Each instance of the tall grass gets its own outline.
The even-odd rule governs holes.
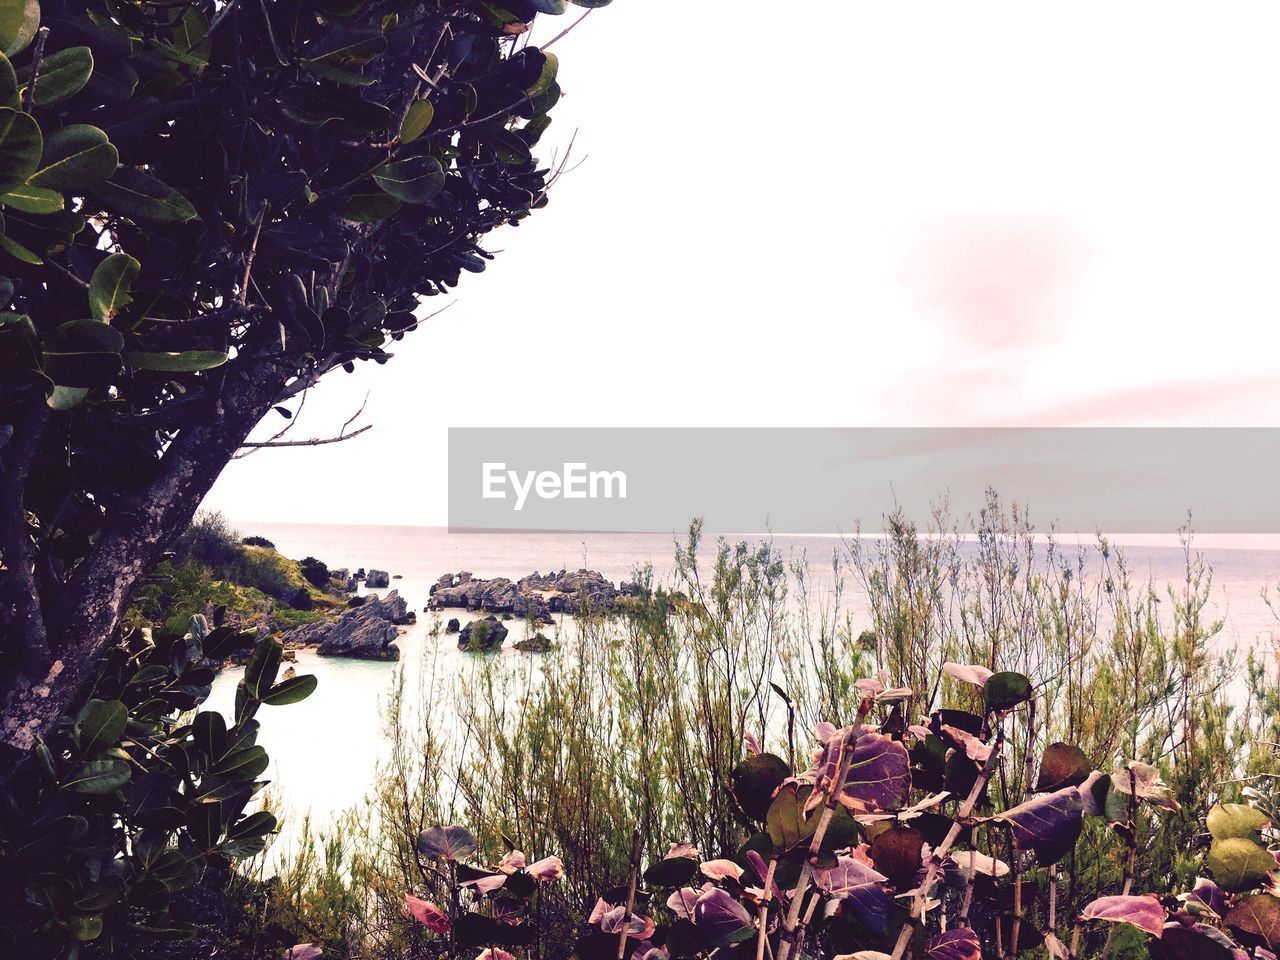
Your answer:
[[[856,680],[884,670],[891,684],[913,688],[908,721],[974,696],[942,675],[947,660],[1024,673],[1042,686],[1040,726],[1010,745],[994,787],[1004,798],[1022,797],[1028,762],[1054,740],[1078,744],[1101,771],[1134,758],[1159,765],[1183,809],[1141,831],[1140,869],[1150,876],[1190,878],[1202,853],[1202,818],[1212,803],[1248,792],[1266,800],[1278,768],[1280,693],[1271,650],[1249,651],[1243,660],[1218,640],[1221,624],[1207,615],[1213,575],[1186,538],[1184,574],[1176,584],[1155,584],[1132,569],[1122,551],[1101,539],[1087,548],[1067,549],[1035,532],[1025,515],[992,499],[971,524],[959,524],[941,509],[924,531],[895,516],[884,538],[853,538],[843,551],[816,566],[764,544],[702,543],[698,524],[679,547],[670,583],[639,571],[640,595],[625,616],[584,615],[551,655],[476,661],[457,677],[424,668],[421,689],[408,690],[402,673],[387,703],[388,756],[364,809],[343,824],[343,839],[305,842],[282,874],[278,920],[326,940],[328,956],[434,956],[402,913],[405,890],[431,893],[441,885],[414,855],[417,832],[433,822],[465,822],[484,842],[495,861],[510,844],[534,856],[558,854],[568,871],[539,908],[551,931],[540,956],[568,956],[577,925],[602,891],[625,880],[633,832],[638,828],[648,858],[660,857],[672,841],[692,841],[706,857],[733,854],[748,832],[725,787],[748,732],[803,770],[814,722],[850,720]],[[1109,829],[1090,827],[1064,868],[1062,916],[1118,885],[1125,850]],[[851,609],[870,611],[855,623]]]

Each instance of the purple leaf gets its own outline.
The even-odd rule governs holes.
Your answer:
[[[1184,899],[1188,904],[1197,903],[1203,905],[1203,909],[1207,909],[1220,918],[1225,916],[1228,909],[1226,895],[1220,886],[1207,878],[1201,877],[1196,880],[1193,891],[1185,895]]]
[[[896,809],[905,803],[911,786],[909,754],[902,743],[882,734],[868,731],[857,737],[840,802],[854,814]]]
[[[1083,805],[1079,792],[1075,787],[1068,787],[1053,793],[1040,795],[991,818],[994,821],[1011,825],[1016,847],[1022,850],[1034,850],[1039,864],[1045,866],[1056,862],[1073,848],[1081,832]]]
[[[929,960],[981,960],[981,946],[977,935],[973,930],[961,927],[952,929],[928,940],[925,945],[924,956]]]
[[[839,856],[836,868],[815,871],[815,881],[819,888],[836,897],[843,897],[856,888],[869,883],[880,883],[887,882],[888,878],[866,863],[851,856]]]
[[[478,847],[478,841],[465,827],[457,825],[442,826],[437,825],[421,832],[418,839],[418,851],[427,856],[448,860],[461,860],[471,855]]]
[[[844,901],[842,911],[853,916],[867,928],[881,933],[886,930],[894,894],[883,885],[887,878],[863,861],[851,856],[840,856],[836,868],[817,871],[814,878],[817,886],[828,894]]]
[[[1163,934],[1167,913],[1157,896],[1148,894],[1135,896],[1105,896],[1093,901],[1085,907],[1080,916],[1087,920],[1092,919],[1128,923],[1141,929],[1159,939]]]
[[[694,904],[693,921],[714,947],[726,946],[750,938],[755,931],[752,918],[746,908],[725,891],[718,888],[711,888],[703,893]]]
[[[694,907],[703,891],[697,889],[686,887],[672,893],[666,902],[667,907],[678,917],[683,919],[692,920]]]

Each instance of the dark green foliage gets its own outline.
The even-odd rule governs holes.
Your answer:
[[[270,549],[275,549],[275,544],[266,538],[256,535],[252,535],[243,538],[241,542],[247,546],[255,546]]]
[[[265,784],[259,779],[270,761],[257,742],[260,705],[297,703],[315,689],[314,676],[278,681],[279,647],[269,639],[257,645],[249,678],[241,686],[235,722],[229,726],[220,713],[197,711],[215,677],[206,657],[218,658],[253,639],[195,616],[185,634],[136,631],[104,657],[95,674],[91,698],[37,747],[36,761],[20,769],[0,790],[0,931],[0,954],[38,958],[74,955],[80,943],[92,941],[96,951],[109,952],[140,937],[184,938],[196,931],[168,913],[174,897],[199,882],[207,869],[223,874],[227,863],[260,853],[278,824],[271,813],[247,809]]]
[[[2,742],[22,752],[71,705],[123,615],[130,589],[150,571],[258,420],[332,370],[389,359],[388,345],[416,327],[421,299],[444,293],[488,264],[482,238],[544,206],[551,174],[532,155],[559,95],[556,60],[518,39],[528,17],[564,11],[560,2],[495,4],[478,0],[385,0],[375,3],[286,0],[223,4],[210,0],[134,5],[105,0],[0,0],[0,407],[0,595],[0,695],[7,696]],[[52,678],[53,697],[27,696],[59,657],[73,666]]]
[[[324,588],[329,585],[330,577],[330,572],[326,564],[313,557],[307,556],[299,562],[302,576],[315,587]]]

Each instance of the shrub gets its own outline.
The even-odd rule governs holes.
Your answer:
[[[330,571],[326,564],[313,557],[307,556],[299,562],[302,575],[307,581],[317,588],[326,589],[330,584]]]
[[[241,541],[244,545],[251,546],[261,547],[274,550],[276,546],[273,542],[264,537],[256,535],[245,537]]]
[[[253,639],[196,615],[185,634],[137,630],[106,654],[96,669],[92,696],[74,717],[65,717],[0,790],[0,953],[36,958],[77,956],[83,944],[93,944],[101,953],[133,955],[131,945],[148,938],[181,939],[194,935],[194,926],[175,919],[168,910],[175,895],[199,882],[206,872],[223,873],[228,862],[259,854],[278,823],[270,812],[247,810],[270,760],[258,740],[260,706],[296,703],[316,689],[315,677],[303,676],[277,681],[282,649],[270,638],[257,644],[236,696],[236,714],[230,726],[219,713],[197,710],[208,695],[215,671],[206,664]]]

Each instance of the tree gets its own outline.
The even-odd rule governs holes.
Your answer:
[[[525,43],[526,23],[539,13],[563,13],[568,0],[177,0],[160,5],[80,0],[0,0],[0,501],[0,740],[9,762],[27,750],[80,698],[95,661],[112,639],[132,591],[191,516],[219,473],[263,416],[331,371],[388,359],[387,345],[417,327],[420,299],[441,294],[487,263],[481,237],[542,207],[554,174],[531,154],[560,95],[556,57]],[[610,0],[573,0],[581,7],[603,6]]]

